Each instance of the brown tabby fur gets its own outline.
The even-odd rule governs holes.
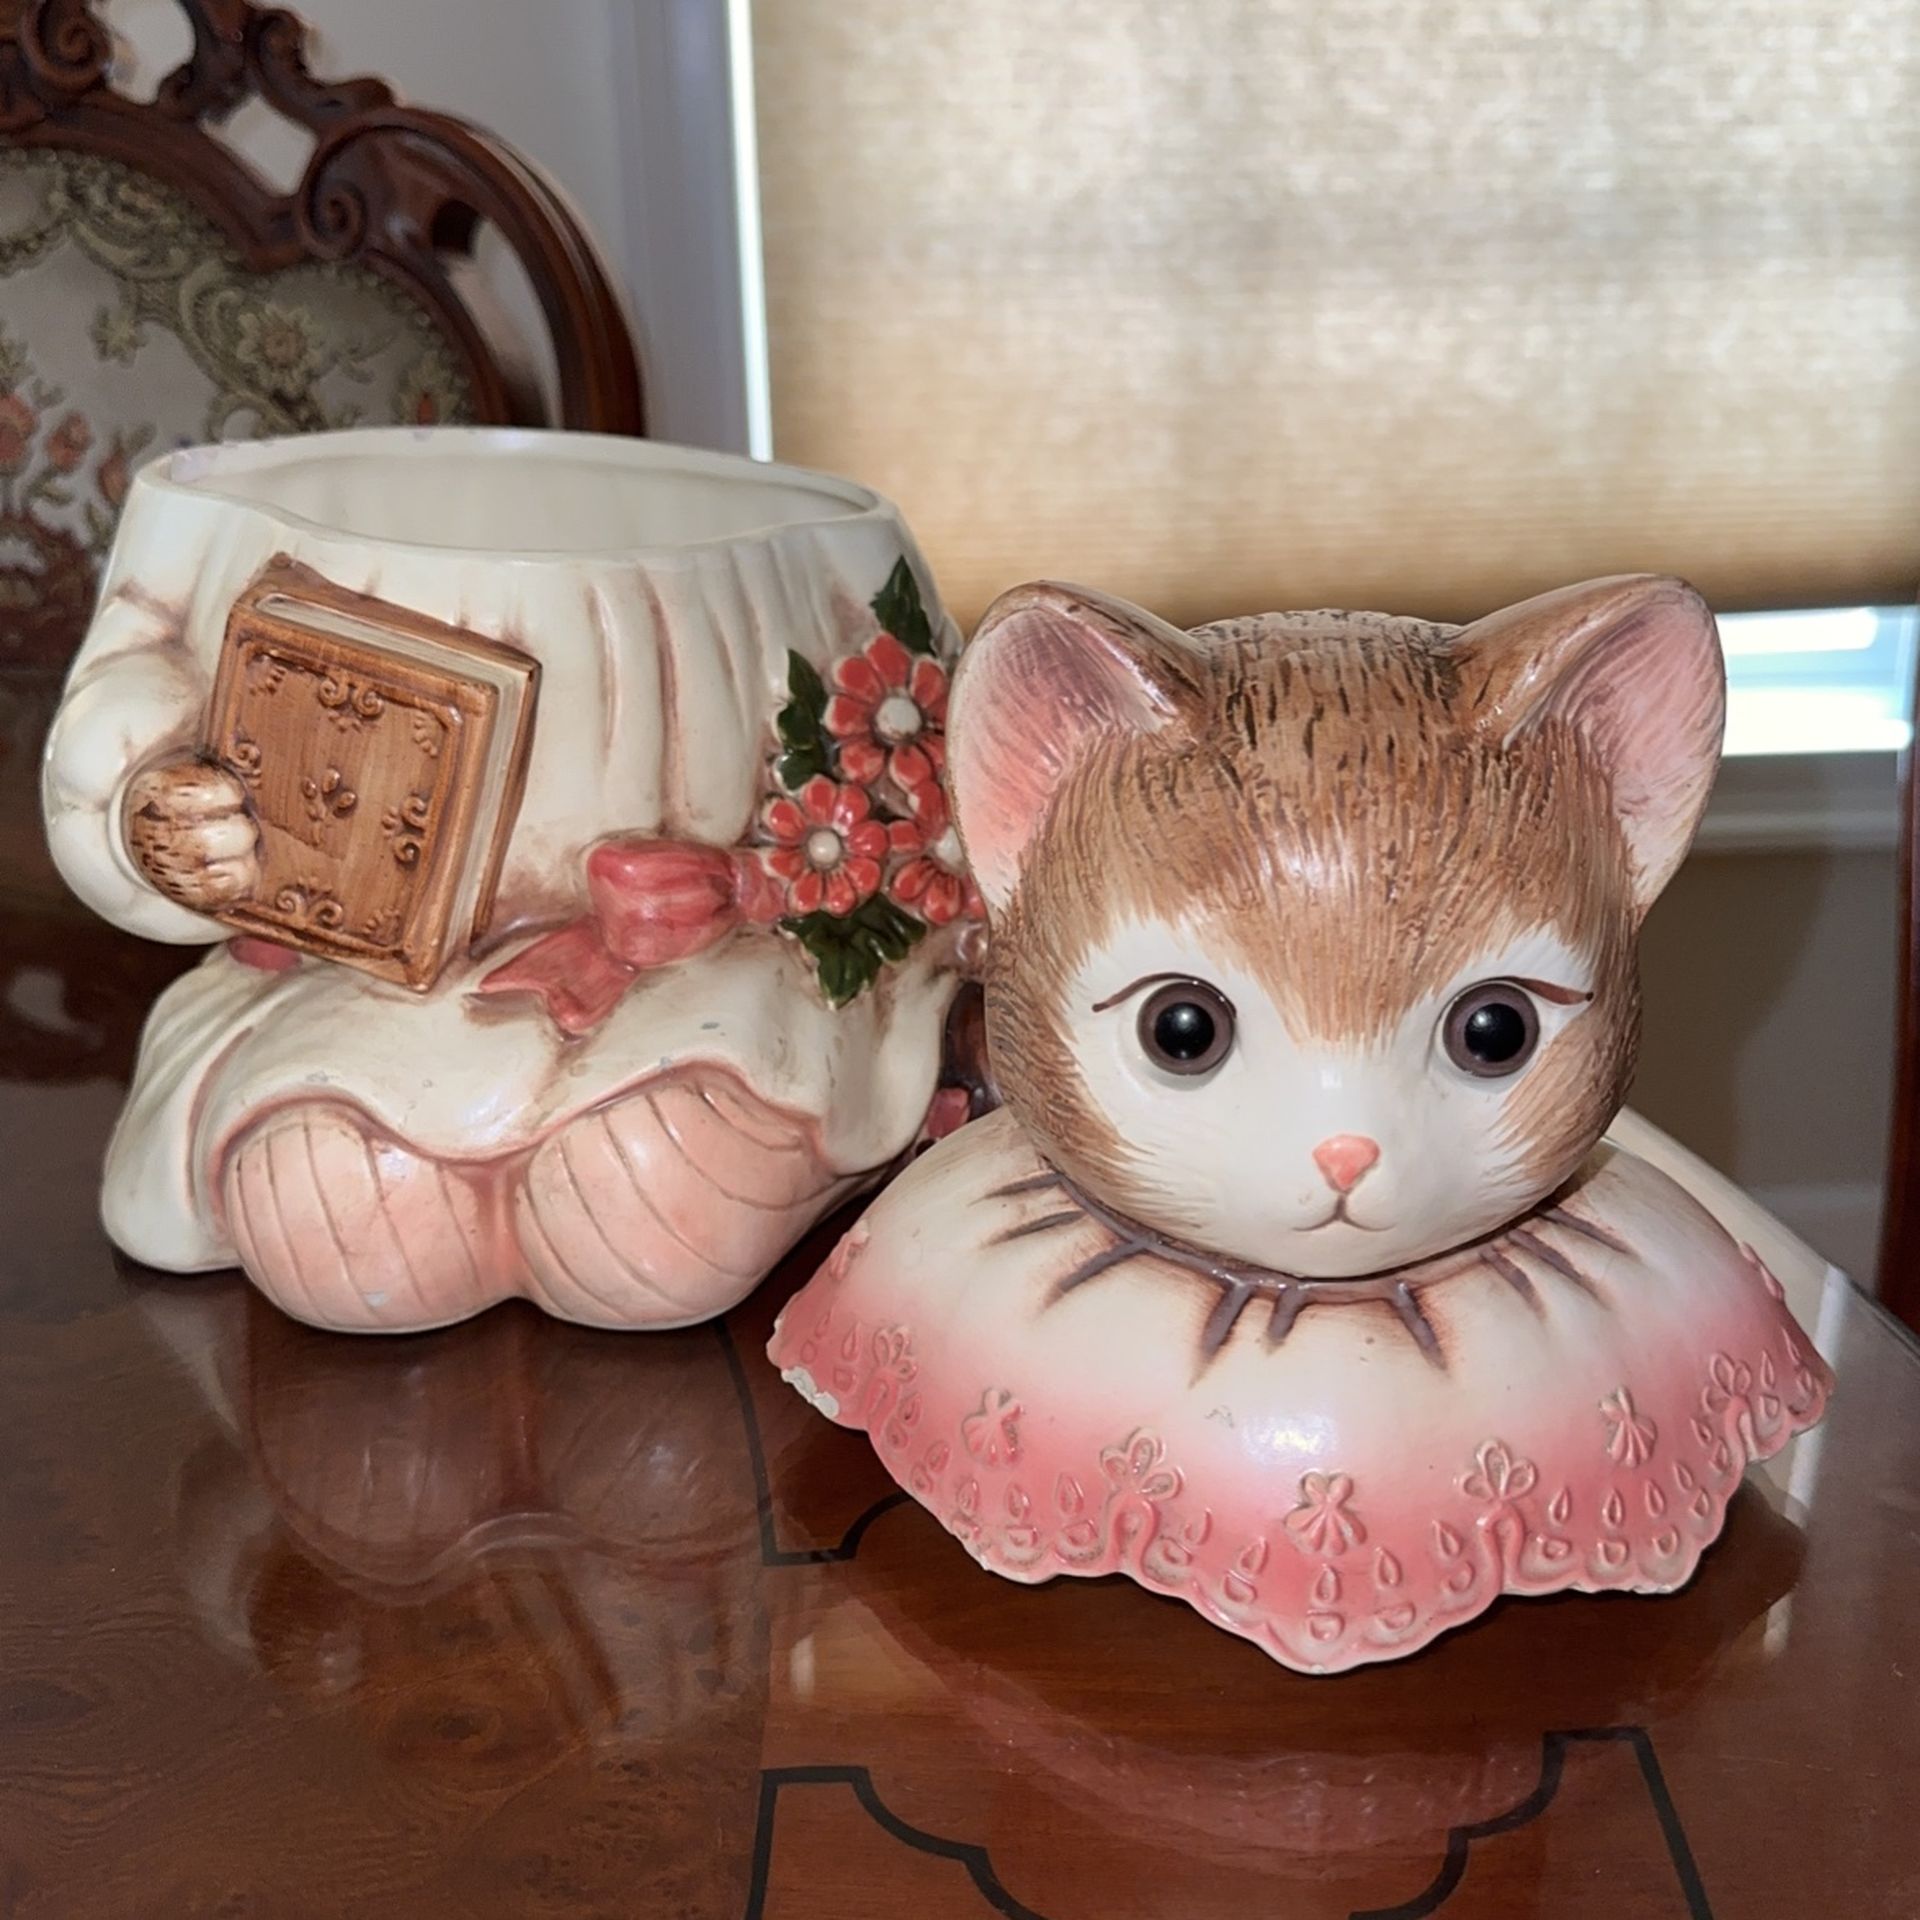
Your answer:
[[[1186,924],[1265,983],[1300,1042],[1364,1047],[1485,952],[1534,927],[1549,926],[1592,963],[1595,998],[1506,1096],[1505,1128],[1530,1176],[1546,1188],[1570,1172],[1617,1110],[1633,1070],[1639,1022],[1632,859],[1594,743],[1559,718],[1525,729],[1511,745],[1482,720],[1487,677],[1449,645],[1454,629],[1371,615],[1281,614],[1198,629],[1199,656],[1167,694],[1175,718],[1156,732],[1108,728],[1077,757],[1025,850],[1016,887],[992,929],[985,1018],[995,1073],[1007,1101],[1066,1172],[1124,1203],[1146,1174],[1083,1087],[1064,1035],[1088,1010],[1065,1001],[1087,953],[1126,918]]]

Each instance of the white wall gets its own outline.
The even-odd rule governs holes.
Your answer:
[[[613,6],[605,0],[351,0],[307,0],[297,8],[313,28],[313,67],[322,73],[378,74],[411,102],[455,112],[503,138],[541,166],[569,195],[624,285],[631,274],[619,152],[622,84],[632,76],[615,72]]]
[[[458,113],[502,136],[539,164],[569,193],[621,273],[627,268],[618,142],[621,89],[613,67],[614,17],[627,0],[306,0],[296,9],[311,26],[311,67],[328,78],[374,73],[412,102]],[[109,0],[105,10],[120,40],[118,76],[139,91],[186,53],[189,40],[175,0]],[[257,115],[233,129],[236,144],[284,178],[287,147]]]
[[[456,113],[502,138],[539,167],[572,201],[626,299],[642,347],[651,428],[657,437],[730,448],[746,446],[732,207],[731,136],[726,114],[726,0],[299,0],[296,9],[309,24],[310,66],[324,77],[378,75],[409,103]],[[104,0],[119,42],[117,78],[143,92],[185,55],[190,42],[175,0]],[[310,147],[268,110],[251,105],[224,128],[225,137],[276,182],[291,186]],[[482,248],[482,259],[515,321],[532,321],[532,296],[501,248]]]

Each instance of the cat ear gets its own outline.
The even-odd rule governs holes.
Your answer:
[[[956,668],[948,721],[949,775],[956,819],[972,870],[989,909],[1000,910],[1014,888],[1024,850],[1075,763],[1092,743],[1126,730],[1148,734],[1186,726],[1199,698],[1199,651],[1189,636],[1127,603],[1075,587],[1043,582],[1012,589],[991,605]]]
[[[1611,783],[1615,809],[1633,856],[1635,904],[1643,915],[1683,860],[1704,809],[1719,760],[1725,710],[1725,671],[1714,617],[1698,593],[1677,578],[1623,575],[1570,587],[1516,605],[1471,626],[1454,642],[1466,692],[1475,703],[1478,724],[1508,742],[1560,721],[1587,739]]]

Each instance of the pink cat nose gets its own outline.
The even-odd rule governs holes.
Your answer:
[[[1330,1187],[1341,1194],[1349,1191],[1380,1158],[1380,1148],[1372,1138],[1351,1134],[1341,1134],[1328,1137],[1314,1149],[1312,1156]]]

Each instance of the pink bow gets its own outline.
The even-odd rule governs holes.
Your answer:
[[[536,942],[482,979],[477,990],[484,995],[528,990],[540,996],[559,1028],[572,1037],[589,1031],[604,1019],[641,971],[685,958],[713,945],[742,921],[753,875],[729,852],[693,844],[632,838],[598,845],[586,859],[590,913]]]

